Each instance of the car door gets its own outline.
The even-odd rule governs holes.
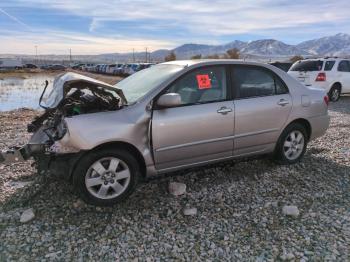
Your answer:
[[[272,150],[278,138],[282,128],[287,120],[292,107],[292,100],[287,87],[278,76],[267,68],[256,66],[238,65],[231,68],[231,80],[235,95],[235,128],[234,155],[236,156],[268,152]]]
[[[232,157],[233,151],[234,111],[234,107],[230,92],[229,92],[225,66],[211,66],[197,69],[185,74],[168,87],[164,93],[176,93],[180,94],[182,102],[181,106],[170,108],[155,108],[153,112],[152,121],[152,137],[153,151],[156,167],[159,170],[191,165],[224,158]]]
[[[338,65],[338,77],[337,77],[342,86],[342,93],[349,93],[350,91],[350,61],[346,60],[341,60]]]

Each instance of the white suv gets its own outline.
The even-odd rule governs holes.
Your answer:
[[[350,59],[334,58],[323,58],[321,59],[308,59],[302,60],[295,62],[289,70],[288,73],[303,83],[307,86],[313,86],[321,88],[327,91],[329,96],[330,100],[334,102],[338,100],[341,94],[350,93]]]

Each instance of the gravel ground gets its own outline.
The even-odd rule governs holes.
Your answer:
[[[70,185],[53,176],[37,175],[29,162],[10,166],[0,166],[0,260],[135,260],[202,260],[277,261],[284,260],[307,261],[350,261],[350,95],[330,105],[331,125],[326,135],[310,143],[309,148],[302,162],[292,166],[278,166],[267,159],[228,163],[180,173],[176,176],[167,176],[142,184],[127,201],[113,208],[100,208],[86,205],[76,198]],[[25,110],[0,113],[0,148],[26,142],[25,125],[37,112]],[[176,197],[166,191],[171,180],[187,184],[187,194]],[[19,221],[22,211],[33,208],[35,215],[34,220],[24,224]],[[284,205],[296,205],[300,213],[298,217],[285,216],[282,212]],[[184,217],[183,210],[187,208],[197,208],[197,215]],[[14,183],[18,181],[30,183]]]

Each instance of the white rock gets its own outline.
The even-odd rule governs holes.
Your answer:
[[[19,189],[25,187],[25,186],[33,184],[33,181],[9,181],[4,184],[5,187],[9,187],[15,189]]]
[[[285,254],[284,254],[279,258],[283,261],[289,261],[294,259],[295,257],[293,253],[287,253]]]
[[[77,201],[73,203],[73,207],[76,209],[79,209],[83,207],[85,203],[81,200],[79,198]]]
[[[282,213],[285,215],[294,217],[298,217],[300,213],[297,207],[298,206],[284,206],[282,210]]]
[[[183,214],[186,216],[195,216],[197,213],[197,208],[186,208],[183,210]]]
[[[169,185],[168,189],[170,194],[175,195],[173,196],[178,196],[182,195],[186,193],[186,184],[182,183],[174,182],[170,182]]]
[[[32,208],[25,210],[22,214],[20,218],[20,222],[22,223],[26,223],[34,219],[35,217],[35,216],[34,212]]]

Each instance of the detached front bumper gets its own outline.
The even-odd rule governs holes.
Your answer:
[[[31,158],[35,160],[35,164],[39,174],[45,173],[48,171],[51,173],[63,176],[69,178],[75,165],[77,161],[83,153],[82,151],[70,151],[71,148],[64,147],[58,143],[52,143],[52,142],[42,129],[34,133],[29,142],[24,146],[20,148],[19,147],[11,149],[7,151],[0,152],[0,165],[6,165],[20,162],[25,161]]]
[[[83,154],[84,152],[60,154],[45,151],[45,145],[33,145],[29,144],[24,147],[6,151],[4,152],[0,152],[0,165],[2,164],[6,165],[25,161],[33,157],[36,165],[37,170],[39,174],[45,173],[48,171],[52,174],[63,177],[65,179],[69,180],[75,167],[77,162]]]

